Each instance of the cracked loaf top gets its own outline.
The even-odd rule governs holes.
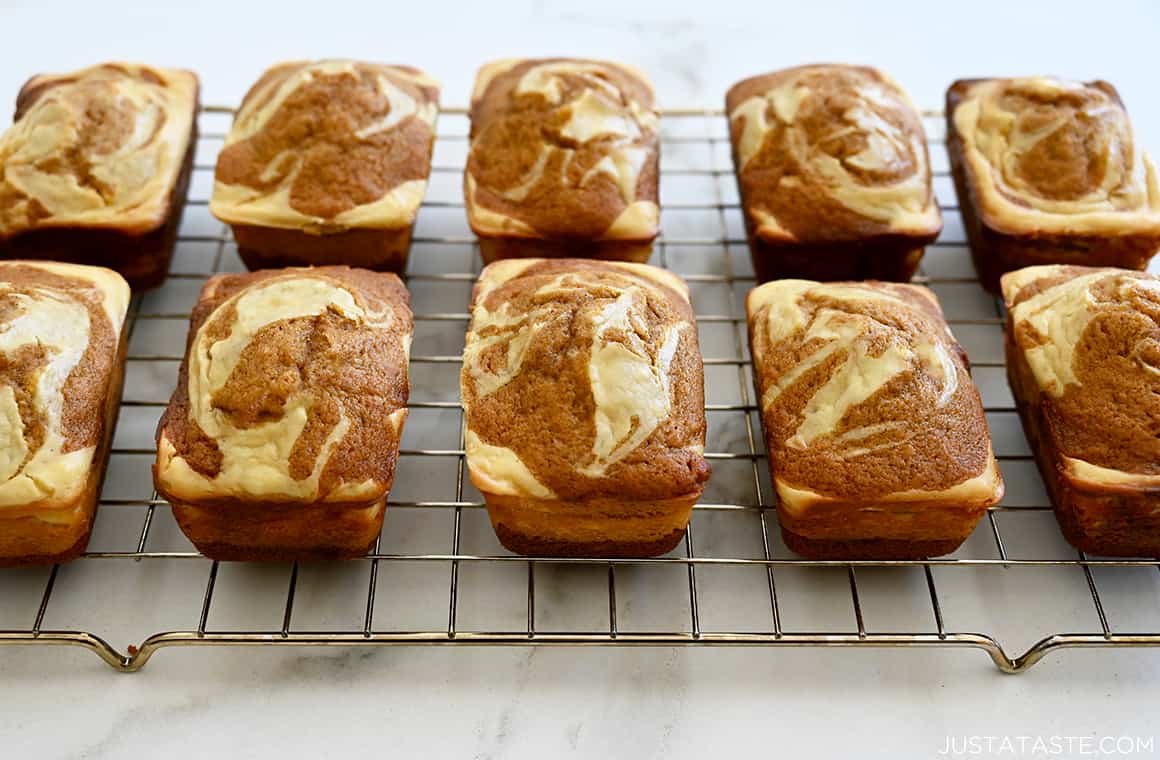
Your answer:
[[[107,404],[130,294],[128,284],[116,273],[100,267],[32,261],[0,261],[0,509],[5,515],[18,514],[24,507],[43,520],[47,509],[71,509],[86,486],[98,447],[104,438]]]
[[[465,177],[466,204],[471,228],[480,236],[651,241],[658,231],[658,122],[652,89],[642,72],[622,64],[578,59],[501,60],[482,67],[477,76],[471,104],[471,145]]]
[[[416,68],[340,60],[283,63],[268,70],[247,93],[218,159],[210,211],[223,222],[331,233],[352,228],[399,229],[413,224],[426,189],[430,168],[439,93],[439,85]]]
[[[889,283],[823,283],[801,280],[780,280],[752,290],[747,299],[752,352],[768,448],[780,503],[784,509],[800,510],[829,501],[995,503],[1003,491],[979,394],[970,378],[964,352],[951,335],[933,293],[920,286]]]
[[[1051,440],[1073,477],[1098,484],[1160,487],[1160,340],[1160,278],[1150,274],[1110,268],[1050,265],[1029,267],[1004,275],[1000,283],[1009,312],[1009,342],[1020,352],[1038,390],[1036,402],[1044,405]]]
[[[180,501],[255,500],[294,503],[373,503],[384,496],[391,486],[408,393],[408,356],[413,325],[407,292],[396,275],[342,267],[318,267],[214,276],[207,282],[192,315],[187,350],[173,398],[159,426],[156,480],[159,491]]]
[[[749,78],[734,85],[727,94],[726,105],[740,190],[752,232],[765,241],[814,243],[853,240],[886,235],[899,235],[933,240],[941,229],[941,215],[931,189],[931,177],[926,141],[920,117],[902,89],[884,73],[868,67],[827,64],[798,67]]]
[[[1128,115],[1115,89],[1105,81],[1082,83],[1048,77],[966,80],[953,83],[946,96],[951,143],[959,143],[969,189],[984,224],[1006,234],[1118,235],[1137,234],[1160,235],[1160,191],[1153,162],[1137,149]]]
[[[197,106],[198,81],[193,72],[124,63],[108,63],[66,74],[37,76],[26,82],[18,98],[14,125],[0,138],[0,239],[40,228],[108,228],[131,234],[146,234],[165,224],[171,209],[172,196],[190,143]]]
[[[703,398],[703,369],[687,287],[675,274],[647,265],[568,259],[525,259],[496,262],[485,268],[475,289],[461,381],[467,419],[466,446],[470,474],[477,488],[487,493],[569,500],[602,497],[647,500],[698,494],[710,472],[703,455],[706,429]]]

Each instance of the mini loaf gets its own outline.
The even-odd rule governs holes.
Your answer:
[[[250,269],[284,266],[340,264],[400,272],[405,268],[412,230],[429,179],[440,86],[417,69],[343,60],[283,63],[268,70],[248,92],[218,158],[210,210],[217,218],[231,225],[241,258]]]
[[[711,473],[703,455],[706,429],[703,399],[703,369],[687,286],[674,274],[642,264],[568,259],[527,259],[493,263],[484,269],[474,291],[461,380],[466,420],[466,457],[471,479],[486,499],[489,515],[500,541],[511,550],[524,555],[650,556],[670,551],[683,537],[692,508]]]
[[[799,280],[780,280],[753,289],[747,299],[751,350],[782,535],[789,548],[810,558],[908,559],[933,557],[954,551],[967,537],[988,508],[1002,498],[1003,484],[993,452],[982,403],[970,376],[966,356],[951,334],[933,292],[919,286],[878,282],[825,284]]]
[[[130,294],[129,285],[116,273],[105,268],[48,262],[0,261],[0,421],[0,566],[58,563],[82,554],[88,542],[104,476],[121,391],[125,349],[123,330]]]
[[[66,74],[35,76],[26,83],[18,97],[14,124],[0,139],[0,258],[35,258],[104,265],[121,273],[135,289],[154,287],[164,280],[171,258],[192,169],[195,146],[198,81],[193,72],[113,62]]]
[[[797,67],[746,79],[730,88],[726,100],[737,179],[755,272],[760,282],[789,276],[828,280],[858,279],[909,280],[920,263],[924,249],[942,231],[941,215],[933,194],[927,147],[920,117],[903,90],[884,73],[868,67],[829,64]]]
[[[658,122],[652,89],[643,73],[623,64],[577,59],[547,59],[539,60],[502,60],[483,66],[477,76],[471,103],[471,145],[464,180],[469,224],[478,237],[484,261],[531,256],[600,258],[646,262],[659,228],[658,187]]]
[[[392,484],[408,394],[408,358],[412,325],[408,294],[397,276],[339,266],[215,276],[207,281],[192,315],[187,350],[174,395],[158,426],[157,491],[172,503],[175,519],[196,547],[210,558],[232,560],[291,560],[351,557],[367,553],[379,536],[387,494]]]
[[[1110,268],[1046,265],[1017,270],[1002,276],[1002,291],[1008,310],[1006,341],[1008,376],[1026,434],[1055,507],[1055,513],[1067,540],[1080,550],[1103,555],[1160,557],[1160,279],[1153,275]]]
[[[960,80],[948,88],[946,105],[948,153],[971,252],[982,283],[990,292],[998,292],[1001,273],[1035,264],[1072,264],[1143,269],[1160,245],[1160,190],[1152,160],[1137,151],[1128,115],[1114,87],[1102,80],[1084,84],[1046,77]]]

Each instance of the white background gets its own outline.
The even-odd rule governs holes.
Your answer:
[[[203,650],[163,650],[139,675],[117,676],[88,652],[0,648],[0,757],[315,757],[373,753],[384,756],[553,757],[568,755],[608,757],[937,757],[947,735],[1153,735],[1160,701],[1160,651],[1070,651],[1053,655],[1024,677],[1002,676],[976,651],[498,649],[430,648],[343,652]],[[35,72],[67,70],[111,58],[190,67],[202,76],[204,102],[234,104],[263,69],[279,59],[339,56],[415,64],[443,81],[445,104],[464,105],[476,65],[486,59],[519,55],[575,54],[631,61],[652,74],[662,106],[718,106],[728,85],[744,76],[800,62],[827,61],[869,62],[892,73],[921,105],[937,107],[948,82],[961,76],[1048,73],[1113,81],[1131,110],[1141,143],[1160,149],[1160,104],[1155,53],[1160,43],[1160,5],[1146,2],[847,2],[552,2],[502,3],[370,2],[356,6],[331,1],[251,7],[240,2],[136,8],[107,0],[71,7],[35,3],[0,10],[0,103]],[[1155,622],[1160,599],[1155,583],[1143,583],[1123,604]],[[1016,595],[1005,599],[1009,613],[1034,615],[1045,599]],[[1032,629],[1049,632],[1059,621],[1045,620]]]

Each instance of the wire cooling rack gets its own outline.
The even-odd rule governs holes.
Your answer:
[[[232,110],[204,107],[194,177],[170,278],[162,288],[132,300],[126,387],[108,474],[92,542],[84,558],[63,567],[0,571],[0,644],[73,646],[88,649],[118,671],[138,671],[159,649],[182,646],[570,645],[840,647],[949,647],[981,649],[1006,673],[1021,673],[1058,648],[1160,646],[1160,562],[1135,559],[1088,559],[1062,542],[1003,379],[1001,306],[979,287],[969,261],[944,155],[939,113],[926,112],[936,187],[946,221],[944,235],[929,248],[918,279],[938,292],[953,330],[971,356],[1009,492],[961,549],[949,558],[926,561],[817,561],[798,558],[781,545],[751,382],[743,302],[753,283],[733,177],[725,119],[718,110],[669,110],[662,117],[662,235],[653,261],[680,273],[691,285],[705,359],[709,442],[707,455],[716,471],[679,550],[653,559],[523,558],[506,553],[493,538],[480,496],[464,476],[463,421],[458,399],[458,378],[469,294],[481,263],[464,216],[460,186],[467,145],[465,111],[447,108],[441,115],[431,186],[416,230],[408,277],[415,314],[411,409],[383,534],[368,557],[341,563],[259,565],[210,562],[193,550],[150,484],[153,429],[175,382],[189,311],[204,280],[214,272],[243,270],[228,230],[207,214],[213,169]]]

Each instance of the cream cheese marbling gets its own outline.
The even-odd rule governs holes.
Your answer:
[[[79,495],[86,484],[96,450],[96,444],[65,452],[66,434],[63,417],[64,389],[71,373],[81,361],[91,341],[93,328],[88,307],[73,292],[52,287],[30,287],[19,293],[3,278],[6,265],[0,262],[0,295],[15,301],[15,314],[0,324],[0,354],[11,357],[20,349],[39,344],[48,350],[47,364],[37,372],[33,402],[44,436],[34,452],[26,439],[26,422],[11,386],[0,386],[0,508],[19,507],[46,501],[69,503]],[[129,301],[129,288],[122,278],[110,271],[92,267],[43,262],[15,262],[20,266],[38,268],[54,274],[90,282],[100,298],[114,335],[119,337]]]
[[[778,129],[795,163],[806,174],[821,182],[827,194],[848,209],[899,232],[928,229],[939,221],[939,211],[930,193],[930,172],[923,132],[910,132],[883,118],[865,104],[890,105],[900,103],[913,110],[912,104],[899,86],[880,72],[881,81],[865,79],[851,89],[860,104],[849,107],[827,135],[809,135],[797,115],[805,99],[817,96],[809,84],[810,77],[825,73],[831,66],[798,68],[792,76],[765,92],[743,100],[729,114],[730,121],[743,124],[735,146],[738,172],[744,172],[760,152],[769,134]],[[883,184],[863,182],[850,168],[865,170],[881,169],[905,161],[913,161],[913,170],[897,181]],[[836,140],[852,131],[866,136],[866,146],[857,155],[839,158],[817,147],[829,140]],[[755,206],[750,211],[759,220],[758,232],[765,235],[792,236],[786,227],[769,211]],[[802,181],[797,174],[787,174],[778,181],[789,190]]]
[[[216,179],[209,209],[215,217],[229,224],[247,224],[268,227],[332,232],[343,229],[395,229],[413,224],[427,188],[427,179],[410,179],[397,184],[377,199],[357,205],[332,216],[317,216],[300,211],[291,205],[291,190],[302,169],[301,158],[289,147],[277,155],[264,170],[264,179],[279,179],[274,188],[232,184]],[[360,127],[352,134],[361,141],[394,128],[404,120],[414,116],[434,130],[439,105],[434,100],[418,99],[397,84],[396,78],[422,86],[437,87],[437,82],[421,73],[397,67],[362,63],[350,60],[324,60],[316,62],[281,65],[298,67],[292,75],[258,83],[248,96],[226,138],[223,149],[254,137],[269,126],[290,97],[318,78],[344,75],[356,77],[367,71],[373,73],[375,93],[386,99],[389,105],[386,115],[374,123]]]
[[[32,229],[58,227],[107,227],[141,234],[157,228],[164,222],[191,138],[198,87],[197,77],[189,71],[121,63],[93,67],[66,74],[37,76],[25,88],[44,88],[43,92],[0,139],[0,197],[7,194],[15,199],[9,207],[0,209],[0,238]],[[122,118],[129,122],[115,138],[94,137],[93,130],[107,131]],[[74,153],[84,167],[74,169],[60,163]]]
[[[559,130],[560,136],[581,146],[597,139],[603,141],[607,154],[578,180],[581,187],[601,173],[615,181],[626,207],[598,239],[605,240],[638,239],[654,237],[659,221],[659,208],[655,202],[638,198],[639,180],[649,153],[635,144],[644,134],[655,134],[660,126],[657,113],[623,93],[602,75],[607,65],[580,61],[549,61],[533,67],[522,75],[514,90],[515,95],[540,94],[554,107],[566,111],[566,118]],[[469,171],[464,178],[468,213],[473,229],[482,234],[501,234],[532,238],[540,236],[534,227],[509,215],[487,208],[476,201],[479,182]],[[562,153],[565,165],[569,164],[577,148],[554,142],[544,142],[534,163],[518,183],[510,187],[490,189],[510,201],[522,202],[542,178],[554,155]],[[497,76],[521,64],[522,60],[511,59],[485,64],[478,73],[472,99],[478,101]],[[586,85],[579,95],[565,103],[561,83],[562,76],[578,78]],[[631,67],[615,64],[646,82],[643,72]]]
[[[395,319],[389,307],[374,312],[361,304],[347,287],[323,278],[292,275],[265,281],[246,289],[218,307],[197,332],[190,347],[188,363],[189,416],[215,441],[223,458],[217,477],[210,478],[192,469],[163,434],[159,444],[158,477],[168,491],[190,499],[227,496],[303,500],[319,498],[319,481],[334,446],[343,438],[353,422],[342,409],[340,419],[328,435],[308,477],[296,479],[289,473],[290,452],[305,428],[316,391],[307,388],[291,395],[278,419],[244,427],[236,426],[227,414],[213,405],[214,394],[225,386],[245,349],[261,329],[279,321],[322,314],[332,309],[370,329],[389,329]],[[321,496],[330,501],[356,500],[372,496],[381,486],[374,481],[342,483]],[[230,306],[235,312],[227,337],[214,339],[215,318]],[[400,430],[406,409],[398,409],[388,419],[396,433]]]
[[[1160,232],[1160,185],[1152,158],[1136,148],[1127,114],[1111,95],[1095,87],[1050,77],[1023,78],[982,80],[971,84],[952,114],[953,125],[960,141],[969,181],[985,223],[1001,232],[1018,233],[1031,229],[1056,234],[1123,234],[1135,232]],[[1101,145],[1092,148],[1106,150],[1102,173],[1084,195],[1072,198],[1051,198],[1038,191],[1018,170],[1019,158],[1081,117],[1087,122],[1103,122],[1105,132]],[[1048,102],[1080,97],[1093,101],[1079,107],[1075,115],[1067,109],[1045,123],[1030,120],[1009,106],[1003,95],[1011,90],[1026,93]],[[1087,169],[1097,165],[1091,160]]]
[[[536,264],[536,260],[505,260],[489,266],[478,283],[464,355],[464,398],[484,398],[507,386],[519,374],[531,342],[554,320],[585,320],[593,335],[587,349],[587,378],[592,393],[594,436],[587,460],[572,463],[577,472],[591,478],[603,477],[609,468],[636,450],[669,416],[672,410],[671,366],[683,332],[696,329],[686,320],[666,326],[655,346],[646,341],[647,291],[659,285],[670,288],[687,300],[688,287],[672,273],[641,265],[618,262],[615,267],[638,275],[645,280],[596,281],[588,271],[555,273],[533,293],[537,307],[515,314],[507,301],[490,308],[488,303],[491,293]],[[477,486],[492,493],[554,498],[554,493],[535,477],[513,449],[484,442],[474,431],[468,430],[466,442],[468,464]],[[576,313],[556,307],[558,301],[571,299],[586,291],[599,292],[599,300],[579,306]],[[502,346],[504,361],[482,362],[482,356]]]

